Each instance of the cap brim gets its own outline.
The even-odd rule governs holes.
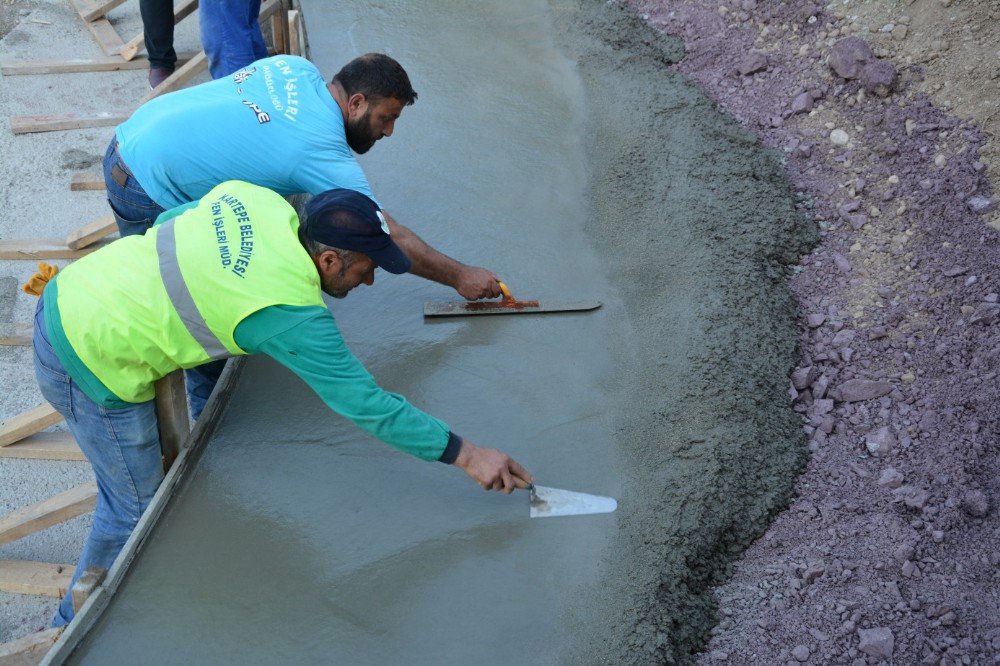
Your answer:
[[[390,240],[389,244],[384,248],[365,252],[377,266],[393,274],[402,274],[408,272],[411,267],[411,261],[394,242]]]

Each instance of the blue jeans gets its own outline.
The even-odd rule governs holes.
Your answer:
[[[121,409],[110,409],[100,406],[85,395],[67,373],[52,348],[45,329],[43,295],[36,310],[33,341],[35,372],[42,395],[63,416],[70,431],[92,466],[97,480],[98,494],[92,525],[72,578],[74,583],[82,572],[91,565],[109,569],[121,550],[164,477],[154,400]],[[67,591],[51,624],[55,627],[67,624],[74,615],[71,592]]]
[[[104,175],[107,192],[108,202],[118,225],[121,236],[142,235],[149,229],[164,209],[153,201],[132,175],[116,151],[117,139],[113,138],[106,152],[103,163]],[[225,361],[218,361],[185,371],[187,392],[190,410],[194,419],[198,418],[225,365]],[[127,177],[124,187],[113,178],[112,170],[117,165]]]
[[[122,237],[133,235],[142,235],[150,228],[155,220],[165,209],[154,202],[131,174],[117,152],[117,138],[113,137],[103,161],[103,169],[108,201]],[[126,177],[123,185],[114,179],[113,171],[116,164]]]
[[[227,76],[268,55],[258,20],[260,0],[202,0],[199,4],[200,28],[202,45],[209,62],[209,69],[213,80]]]

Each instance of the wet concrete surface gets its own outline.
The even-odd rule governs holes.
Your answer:
[[[413,277],[386,277],[331,306],[348,343],[384,387],[402,393],[476,443],[502,448],[526,465],[543,484],[619,497],[619,512],[601,516],[530,521],[526,495],[486,495],[456,469],[417,461],[372,440],[328,410],[300,381],[267,358],[253,358],[199,464],[174,498],[107,611],[73,658],[79,662],[208,663],[604,663],[686,660],[712,622],[707,592],[724,564],[786,498],[801,455],[801,432],[783,394],[794,355],[793,306],[785,285],[787,267],[806,246],[811,232],[794,212],[778,163],[666,66],[681,54],[615,5],[527,0],[515,3],[358,2],[345,7],[303,2],[313,59],[329,77],[355,54],[383,50],[404,63],[421,97],[397,124],[396,133],[362,159],[381,204],[438,248],[501,273],[518,298],[599,298],[606,306],[593,313],[423,321],[421,302],[451,298],[455,292]]]

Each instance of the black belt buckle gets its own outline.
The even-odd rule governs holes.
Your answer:
[[[112,166],[111,173],[113,179],[120,187],[125,188],[128,178],[128,174],[117,163]]]

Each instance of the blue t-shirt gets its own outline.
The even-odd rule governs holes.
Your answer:
[[[374,199],[368,181],[347,144],[342,113],[317,68],[302,57],[281,55],[256,61],[233,75],[155,98],[145,104],[115,130],[122,158],[144,190],[156,203],[167,209],[201,198],[219,183],[229,180],[243,180],[286,195],[304,192],[315,194],[331,188],[350,188]]]

